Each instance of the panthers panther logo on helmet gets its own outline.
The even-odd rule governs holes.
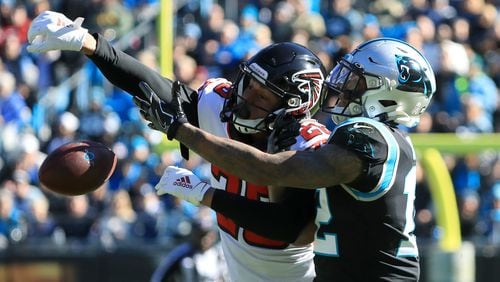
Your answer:
[[[380,38],[364,42],[352,52],[344,56],[331,72],[325,83],[328,88],[329,95],[323,104],[323,110],[332,114],[333,121],[338,124],[351,117],[362,116],[370,118],[393,125],[399,124],[412,127],[418,124],[421,115],[427,108],[436,89],[435,76],[429,63],[419,51],[404,41],[391,38]],[[334,100],[332,94],[342,98],[332,105]]]
[[[399,70],[399,75],[398,79],[399,85],[396,87],[402,91],[417,92],[424,93],[428,98],[431,93],[431,89],[430,82],[423,69],[421,65],[415,60],[407,56],[395,55],[396,59],[396,63]]]

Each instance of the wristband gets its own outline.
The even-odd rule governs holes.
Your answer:
[[[185,115],[181,115],[183,116],[176,118],[168,128],[166,134],[167,134],[167,138],[168,140],[172,140],[174,139],[179,128],[181,124],[188,123],[188,121]]]

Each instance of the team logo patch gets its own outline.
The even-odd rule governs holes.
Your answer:
[[[424,93],[428,98],[431,94],[431,84],[422,66],[415,60],[409,57],[396,55],[396,62],[399,72],[398,80],[399,84],[396,88],[403,91],[415,92],[419,92]]]

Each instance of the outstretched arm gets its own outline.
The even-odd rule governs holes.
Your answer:
[[[116,49],[106,40],[101,35],[97,34],[87,34],[82,48],[82,52],[87,55],[90,60],[99,68],[104,75],[112,84],[135,96],[143,96],[142,92],[138,85],[142,81],[146,82],[160,97],[164,101],[168,103],[172,102],[172,97],[171,90],[173,81],[164,77],[159,73],[143,64],[133,57],[121,51]],[[197,93],[185,85],[181,85],[181,97],[187,97],[194,99]]]
[[[134,58],[121,51],[116,49],[106,40],[99,34],[89,34],[87,30],[81,26],[83,22],[83,18],[79,18],[74,21],[70,20],[63,14],[51,11],[44,11],[32,21],[31,25],[28,31],[28,41],[29,39],[28,51],[33,52],[46,52],[52,50],[80,51],[89,57],[102,72],[107,79],[116,86],[120,88],[134,96],[144,97],[138,85],[142,81],[147,83],[160,97],[164,101],[168,103],[172,102],[172,80],[164,77],[159,73],[141,63]],[[197,125],[196,105],[197,103],[197,92],[185,85],[181,85],[179,94],[184,111],[191,123]]]
[[[274,154],[268,154],[243,143],[225,138],[218,137],[192,126],[188,124],[183,124],[178,128],[175,138],[197,153],[208,161],[254,184],[288,187],[313,188],[327,187],[342,183],[348,183],[354,180],[362,170],[361,160],[353,153],[333,144],[328,144],[314,151],[287,151]]]
[[[351,183],[362,172],[363,166],[361,159],[354,153],[334,144],[327,144],[314,151],[286,151],[274,154],[265,153],[253,147],[231,139],[219,137],[204,131],[188,123],[184,123],[171,114],[162,117],[157,114],[151,113],[149,109],[162,108],[161,103],[159,99],[135,99],[136,104],[141,108],[141,114],[156,129],[166,133],[169,139],[176,139],[197,153],[209,162],[247,181],[262,185],[284,187],[308,188],[313,189],[332,186],[343,183]],[[174,111],[182,114],[182,108]],[[155,96],[155,93],[151,93],[151,97]],[[172,95],[177,96],[175,91]]]

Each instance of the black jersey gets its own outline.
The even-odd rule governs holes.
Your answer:
[[[360,117],[350,119],[339,125],[330,136],[329,143],[333,143],[357,154],[365,162],[362,174],[354,182],[318,190],[318,206],[316,222],[318,229],[315,242],[315,258],[317,281],[417,281],[419,276],[418,251],[414,234],[414,206],[416,179],[415,175],[416,161],[414,150],[410,141],[406,136],[396,129],[374,120]]]

